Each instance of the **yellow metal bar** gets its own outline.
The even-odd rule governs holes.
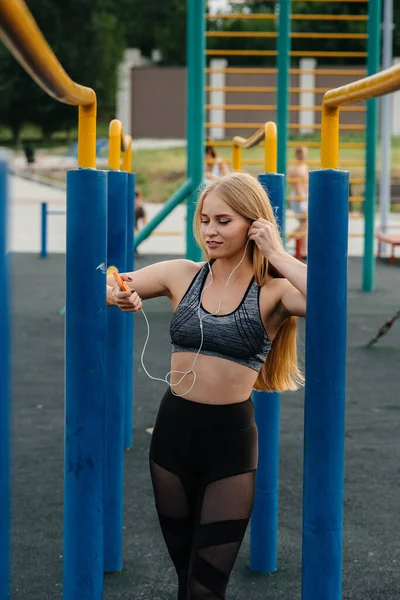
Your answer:
[[[217,32],[214,31],[210,32],[206,32],[206,37],[209,38],[277,38],[278,33],[274,32]]]
[[[341,142],[340,145],[341,148],[361,149],[365,149],[365,143],[363,142]],[[319,148],[321,144],[319,143],[321,142],[312,142],[302,141],[301,144],[307,147]],[[300,142],[296,141],[293,141],[295,142],[288,142],[288,147],[294,148],[298,146]]]
[[[132,138],[130,135],[126,135],[124,139],[124,142],[125,150],[123,154],[123,171],[125,171],[129,173],[132,173]]]
[[[337,107],[330,108],[324,105],[323,104],[322,111],[321,149],[321,164],[323,169],[337,169],[339,162],[339,108]]]
[[[294,32],[289,36],[294,39],[367,39],[367,34],[365,33],[354,34],[342,33],[318,33],[314,32],[312,33]],[[229,32],[211,31],[206,33],[206,38],[269,38],[267,39],[277,38],[278,34],[275,32],[249,32],[231,31]]]
[[[337,76],[361,76],[367,74],[365,69],[305,69],[293,68],[288,70],[290,74],[307,74]],[[204,69],[206,74],[247,74],[251,75],[258,74],[276,74],[276,68],[235,68],[234,67],[221,69],[208,68]]]
[[[226,14],[222,13],[214,14],[210,14],[206,14],[206,18],[214,20],[224,19],[241,20],[276,20],[276,15],[272,14],[254,14],[232,13]]]
[[[223,110],[227,111],[232,110],[239,111],[243,110],[246,111],[257,111],[268,110],[272,111],[277,109],[275,104],[267,105],[258,105],[254,104],[250,105],[235,104],[221,105],[216,105],[206,104],[205,107],[208,110]],[[306,111],[321,112],[323,107],[319,106],[313,106],[305,107],[298,105],[289,106],[289,111],[294,112]],[[365,106],[355,106],[353,107],[346,107],[342,109],[345,112],[365,112]]]
[[[296,56],[301,57],[303,56],[314,57],[366,57],[368,52],[364,52],[330,51],[306,51],[300,50],[302,51],[292,51],[290,56]]]
[[[232,166],[234,171],[242,170],[242,162],[245,164],[260,164],[260,161],[250,160],[242,161],[242,149],[248,149],[253,148],[265,140],[265,145],[264,164],[266,172],[276,172],[277,166],[277,132],[275,123],[271,122],[268,122],[259,129],[251,136],[247,139],[240,136],[235,136],[232,141]]]
[[[121,164],[121,150],[125,153],[126,147],[126,139],[123,130],[122,125],[120,121],[115,119],[110,122],[109,131],[109,142],[108,165],[109,169],[120,170]]]
[[[249,92],[272,93],[276,93],[276,86],[265,87],[267,86],[223,86],[219,87],[213,86],[206,86],[205,89],[206,92]],[[326,92],[328,88],[324,88],[324,92]]]
[[[276,87],[274,86],[223,86],[219,87],[215,86],[206,86],[205,89],[206,92],[217,92],[240,93],[254,92],[259,93],[276,93]],[[293,87],[289,88],[289,93],[307,93],[324,94],[331,89],[326,87],[322,88],[304,88]]]
[[[368,35],[365,33],[319,33],[312,32],[307,33],[299,32],[295,32],[291,34],[291,38],[296,39],[367,39]]]
[[[97,105],[96,101],[88,105],[80,105],[78,111],[78,167],[96,169],[96,125]]]
[[[304,146],[311,148],[320,148],[320,142],[302,141],[292,141],[288,143],[288,147],[293,148],[297,148],[300,142]],[[365,143],[361,142],[340,142],[340,148],[361,149],[365,149]],[[206,146],[225,147],[232,147],[233,141],[215,141],[213,142],[206,142]],[[259,145],[259,147],[263,147],[264,145],[262,141]],[[312,161],[307,161],[311,164],[312,164]]]
[[[61,65],[46,41],[29,10],[23,0],[0,0],[0,36],[3,42],[21,65],[43,90],[58,101],[68,104],[80,106],[79,115],[78,140],[78,166],[85,168],[95,168],[96,142],[96,95],[92,89],[78,84],[71,80]]]
[[[340,124],[339,129],[345,131],[365,131],[366,127],[364,124]],[[288,125],[289,129],[300,129],[304,127],[304,125],[292,123]],[[322,124],[315,124],[313,125],[307,125],[307,127],[311,129],[318,130],[322,128]]]
[[[277,56],[277,50],[260,50],[262,51],[254,50],[206,50],[205,54],[208,56]]]
[[[368,56],[366,52],[352,52],[330,51],[308,51],[303,50],[299,51],[291,51],[290,56],[311,57],[347,57],[349,58],[364,57]],[[205,54],[208,56],[277,56],[277,51],[273,50],[206,50]]]
[[[321,160],[322,168],[327,168],[338,169],[339,130],[340,128],[339,117],[339,111],[341,106],[349,103],[368,99],[389,93],[400,89],[400,65],[396,65],[379,73],[341,87],[331,90],[324,95],[322,110],[321,154]]]
[[[229,68],[218,69],[210,68],[206,68],[205,71],[206,74],[265,74],[277,74],[277,68],[247,68],[249,67],[241,68],[235,68],[231,67]]]
[[[240,171],[242,168],[242,148],[234,143],[232,147],[232,167],[234,171]]]
[[[341,68],[323,69],[307,69],[293,68],[288,71],[292,74],[307,74],[341,76],[357,76],[366,74],[366,69],[345,69]]]
[[[277,173],[277,128],[275,122],[267,122],[265,126],[265,143],[264,164],[266,173]]]
[[[365,15],[338,15],[304,14],[291,14],[291,20],[317,20],[322,21],[322,20],[367,21],[368,17]],[[254,14],[232,13],[228,14],[206,14],[206,18],[213,20],[227,19],[234,20],[276,20],[276,14]]]
[[[323,100],[323,104],[328,107],[338,107],[353,102],[365,100],[386,94],[400,89],[400,65],[396,65],[381,72],[352,83],[333,89],[326,93]]]
[[[252,148],[256,146],[265,139],[265,124],[251,136],[247,139],[240,136],[235,136],[233,139],[233,144],[239,147],[244,149],[248,149]],[[257,125],[251,124],[251,128],[257,127]]]
[[[334,15],[312,14],[293,14],[291,17],[292,20],[304,20],[333,21],[367,21],[369,16],[365,15]]]
[[[276,86],[210,86],[206,86],[205,89],[206,92],[215,92],[244,93],[250,92],[265,93],[276,93]],[[316,93],[323,94],[330,89],[326,87],[322,88],[305,88],[291,87],[288,92],[295,93],[300,93],[304,92],[309,93]]]
[[[236,128],[243,129],[253,129],[263,127],[263,125],[259,123],[237,123],[231,122],[229,123],[206,123],[205,127],[209,129],[213,127],[216,127],[228,129],[232,129]],[[365,131],[365,125],[360,124],[341,124],[340,129],[344,131]],[[299,129],[304,127],[302,124],[292,123],[287,126],[291,129]],[[322,126],[321,124],[316,124],[312,125],[307,125],[308,129],[320,130]]]

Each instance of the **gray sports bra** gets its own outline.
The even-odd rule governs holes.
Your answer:
[[[204,340],[200,354],[214,356],[227,359],[250,368],[258,372],[268,356],[272,345],[263,325],[260,313],[259,304],[260,289],[253,276],[242,300],[237,308],[231,313],[224,315],[214,315],[206,310],[201,305],[199,313],[202,319]],[[190,352],[197,353],[201,344],[201,333],[198,312],[201,293],[209,271],[207,262],[195,276],[175,312],[170,324],[170,333],[173,352]],[[214,260],[209,263],[213,265]]]

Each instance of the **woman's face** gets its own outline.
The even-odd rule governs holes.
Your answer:
[[[243,250],[247,241],[247,232],[251,224],[250,220],[243,217],[235,211],[215,193],[211,193],[204,199],[201,217],[201,234],[203,238],[209,254],[211,258],[225,258],[233,256],[239,252],[243,253]]]

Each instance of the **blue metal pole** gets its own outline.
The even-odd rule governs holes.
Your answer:
[[[41,251],[40,255],[42,258],[46,258],[48,254],[47,251],[47,203],[43,202],[41,205]]]
[[[310,173],[309,194],[308,278],[307,285],[305,415],[304,444],[303,533],[302,600],[340,600],[342,583],[342,550],[344,459],[346,344],[347,280],[349,172],[335,170],[321,170]]]
[[[65,471],[63,595],[64,600],[103,600],[103,491],[104,435],[104,381],[106,321],[106,210],[107,176],[105,172],[88,169],[79,169],[67,172],[67,240],[66,275],[65,421]]]
[[[251,521],[250,550],[250,569],[262,573],[270,573],[276,571],[277,567],[278,523],[278,487],[279,463],[280,393],[256,392],[252,393],[255,410],[255,418],[258,430],[259,457],[256,481],[256,492]],[[281,229],[283,217],[285,175],[277,174],[261,174],[258,178],[269,198],[273,208],[278,225]]]
[[[8,194],[7,177],[7,161],[0,160],[0,287],[1,291],[0,298],[0,422],[0,598],[10,598],[10,565],[11,543],[10,537],[11,501],[11,459],[10,455],[11,431],[10,357],[11,353],[10,333],[9,294],[9,261],[7,253],[7,198]]]
[[[275,217],[282,236],[283,234],[283,226],[285,218],[284,204],[285,192],[285,178],[284,174],[268,173],[258,175],[259,182],[263,187],[269,199],[274,212]]]
[[[124,422],[126,399],[126,316],[118,307],[108,307],[107,314],[106,389],[105,430],[105,466],[104,489],[104,572],[113,573],[122,571],[123,488],[124,454]],[[108,171],[108,220],[107,243],[107,266],[115,265],[120,271],[126,271],[128,174],[126,172]]]
[[[126,400],[124,430],[124,444],[126,449],[132,447],[133,441],[133,382],[134,372],[133,368],[134,350],[134,313],[128,313],[125,315],[126,325]],[[127,203],[127,246],[126,271],[131,273],[134,269],[134,229],[135,221],[134,210],[135,188],[135,175],[128,173],[128,180]]]

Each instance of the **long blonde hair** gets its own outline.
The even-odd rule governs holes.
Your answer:
[[[195,213],[193,226],[195,239],[207,258],[210,258],[205,244],[201,234],[201,215],[205,198],[213,192],[217,195],[236,212],[245,218],[254,221],[260,218],[266,219],[274,225],[279,233],[275,217],[269,200],[262,186],[254,177],[242,172],[236,172],[219,178],[207,186],[202,192],[198,201]],[[297,390],[304,382],[304,378],[298,367],[297,352],[297,318],[291,316],[284,321],[273,341],[271,350],[259,373],[253,389],[264,391],[274,391]],[[267,280],[268,275],[276,278],[283,277],[266,259],[255,244],[251,242],[252,253],[253,271],[257,284],[262,287]]]

